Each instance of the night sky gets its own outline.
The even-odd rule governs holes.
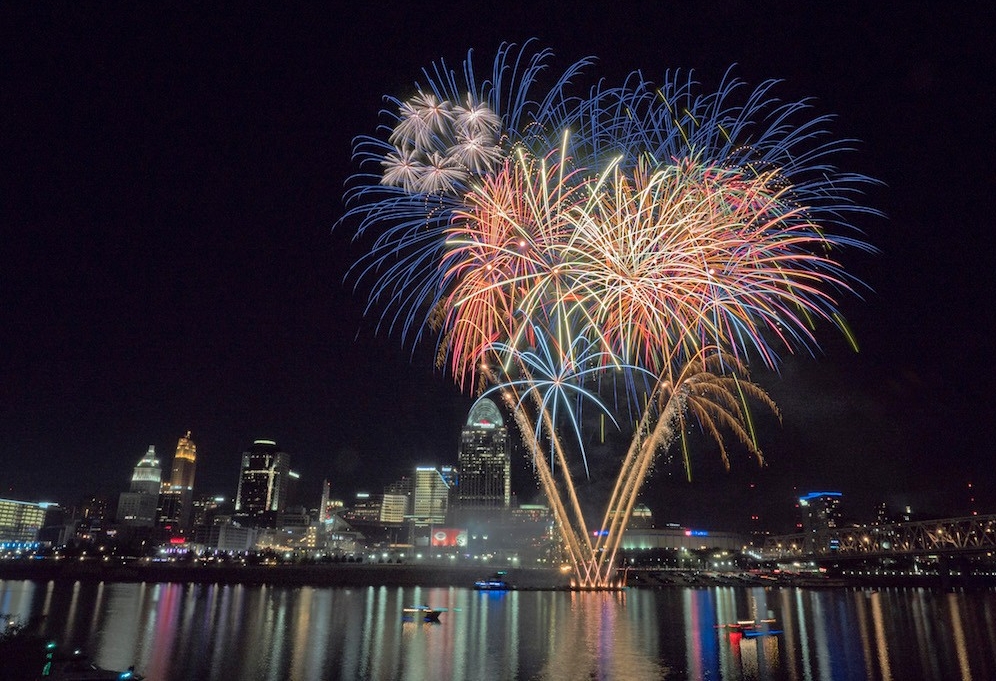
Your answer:
[[[879,500],[930,514],[969,512],[967,484],[973,482],[979,512],[996,512],[993,464],[994,196],[994,17],[941,3],[684,3],[580,3],[575,13],[537,10],[534,3],[455,4],[363,2],[344,10],[246,6],[223,12],[191,5],[6,3],[0,9],[0,310],[0,496],[71,504],[93,491],[116,495],[127,487],[132,467],[152,443],[167,467],[178,437],[190,429],[198,449],[197,491],[234,496],[240,453],[257,437],[277,440],[302,476],[303,501],[315,504],[324,476],[344,498],[361,489],[377,491],[418,464],[455,463],[459,431],[473,400],[434,369],[431,351],[374,331],[375,318],[364,318],[365,292],[344,276],[359,252],[348,227],[331,229],[343,211],[343,184],[352,171],[351,139],[374,131],[383,95],[408,93],[421,68],[440,57],[457,66],[470,47],[485,65],[501,42],[536,39],[554,50],[559,68],[589,54],[600,58],[585,86],[604,76],[616,83],[632,69],[658,80],[668,68],[694,69],[700,81],[715,86],[729,66],[751,85],[772,77],[786,81],[775,91],[786,99],[814,98],[814,114],[835,113],[834,135],[858,139],[857,152],[836,158],[840,166],[881,180],[864,201],[887,216],[856,221],[879,255],[848,252],[843,261],[870,288],[840,305],[862,348],[858,354],[830,327],[819,330],[823,355],[789,357],[778,375],[755,373],[783,410],[783,424],[763,423],[761,442],[769,463],[762,471],[741,451],[727,474],[707,451],[697,458],[690,484],[678,466],[662,460],[644,495],[661,521],[736,528],[755,510],[777,530],[790,520],[794,496],[815,489],[840,489],[850,512],[863,518]],[[515,486],[525,502],[536,492],[519,457]]]

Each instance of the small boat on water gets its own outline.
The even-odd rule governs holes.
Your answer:
[[[54,654],[50,662],[46,664],[43,673],[43,677],[55,681],[141,681],[145,678],[134,671],[134,666],[124,671],[119,671],[102,668],[93,663],[89,657],[80,650],[75,650],[70,654],[66,655]]]
[[[427,605],[415,605],[403,609],[403,620],[412,622],[419,621],[429,623],[440,623],[440,615],[447,610],[444,608],[432,608]]]
[[[506,572],[500,571],[485,579],[477,580],[474,585],[474,589],[478,590],[493,591],[503,591],[511,589],[511,585],[505,580]]]
[[[740,620],[735,623],[721,625],[728,629],[731,637],[755,638],[765,636],[782,634],[782,630],[773,628],[776,622],[774,619],[764,619],[762,620]]]

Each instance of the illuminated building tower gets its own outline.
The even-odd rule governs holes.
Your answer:
[[[152,527],[155,523],[161,485],[161,472],[160,462],[156,455],[154,445],[150,445],[146,453],[134,468],[129,491],[122,493],[119,497],[116,519],[118,523],[131,526]]]
[[[412,521],[415,526],[421,527],[441,524],[445,522],[449,498],[449,486],[440,471],[434,467],[421,466],[416,468],[413,481],[412,510]]]
[[[404,523],[405,519],[409,514],[409,507],[412,494],[411,485],[411,480],[405,477],[386,486],[384,492],[381,508],[380,521],[385,524],[392,525],[399,525]]]
[[[808,553],[826,553],[837,549],[829,535],[830,531],[840,526],[840,512],[839,507],[842,494],[836,491],[828,492],[812,492],[799,499],[799,505],[802,515],[802,523],[804,535],[804,550]]]
[[[178,531],[181,533],[189,529],[192,511],[193,491],[196,462],[196,448],[189,430],[185,436],[179,438],[172,465],[170,480],[163,484],[160,497],[159,520],[160,525],[174,532]]]
[[[487,398],[481,398],[472,407],[466,425],[462,430],[458,464],[459,476],[455,492],[455,503],[461,510],[472,509],[509,509],[511,500],[510,472],[511,468],[510,446],[507,429],[504,424],[502,415],[495,403]]]
[[[250,448],[243,452],[235,506],[235,517],[243,522],[255,525],[264,525],[275,526],[278,515],[286,509],[290,482],[289,455],[271,440],[256,440]]]

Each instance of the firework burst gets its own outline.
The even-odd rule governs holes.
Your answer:
[[[728,74],[715,91],[704,91],[689,74],[669,73],[656,85],[635,72],[617,87],[601,83],[583,96],[569,96],[566,89],[592,60],[571,63],[544,91],[538,82],[552,55],[526,45],[501,47],[487,77],[478,77],[469,54],[459,73],[440,62],[431,66],[406,100],[390,98],[381,135],[357,138],[354,155],[367,170],[354,176],[344,217],[371,246],[352,271],[358,280],[371,282],[370,305],[383,308],[382,322],[412,343],[433,332],[441,365],[465,388],[499,392],[521,429],[581,584],[604,587],[611,578],[611,561],[643,480],[657,452],[668,447],[690,418],[719,443],[724,464],[730,462],[721,434],[728,431],[760,460],[746,407],[748,398],[774,409],[770,399],[745,376],[748,361],[776,368],[782,353],[816,349],[815,324],[823,322],[847,332],[836,302],[856,286],[837,259],[843,246],[870,249],[849,224],[854,215],[873,212],[855,201],[867,177],[839,172],[830,161],[851,145],[827,134],[828,117],[809,118],[807,101],[781,103],[772,96],[775,80],[752,89]],[[609,412],[599,390],[618,391],[621,385],[637,425],[605,517],[609,539],[591,545],[557,430],[562,422],[581,447],[582,404]],[[561,502],[554,476],[556,460],[571,502]],[[550,443],[551,464],[541,454],[541,440]]]

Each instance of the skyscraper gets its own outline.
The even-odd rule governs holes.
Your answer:
[[[290,478],[289,455],[271,440],[257,440],[243,453],[235,506],[236,517],[251,524],[275,524],[278,515],[286,509]]]
[[[159,520],[160,525],[175,530],[186,531],[189,527],[191,518],[196,460],[196,447],[191,438],[191,434],[188,430],[186,435],[179,438],[172,465],[170,480],[163,484],[160,497]]]
[[[802,514],[802,522],[804,535],[804,548],[809,553],[825,553],[829,551],[834,551],[838,548],[830,537],[830,530],[840,527],[841,515],[839,509],[842,493],[837,491],[820,491],[807,494],[799,499],[799,507]]]
[[[481,398],[473,405],[466,424],[462,430],[458,465],[459,475],[455,498],[456,505],[463,509],[509,509],[511,501],[510,471],[511,467],[510,447],[507,430],[500,411],[493,401],[487,398]]]
[[[448,508],[449,486],[440,471],[434,467],[428,466],[420,466],[415,469],[413,484],[412,507],[412,519],[415,526],[439,525],[445,522]]]
[[[116,519],[119,524],[149,527],[154,526],[161,488],[161,472],[160,462],[156,455],[154,445],[150,445],[146,453],[140,460],[134,469],[129,491],[122,493],[119,497]]]

